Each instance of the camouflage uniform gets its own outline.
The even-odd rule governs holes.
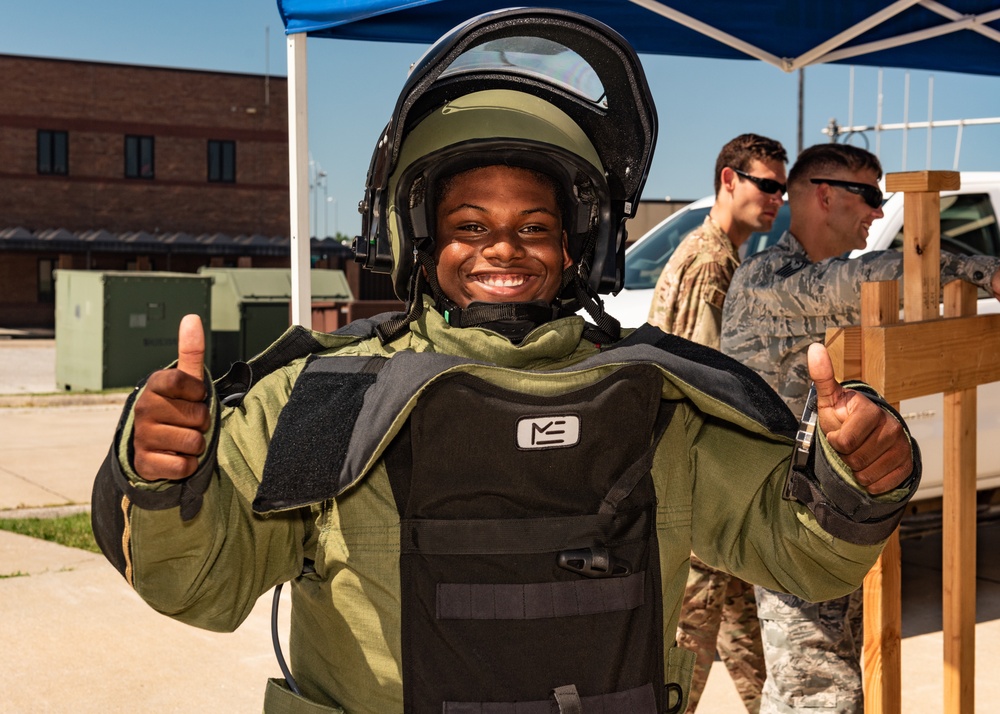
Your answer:
[[[765,669],[753,587],[744,581],[708,566],[692,554],[676,637],[679,646],[695,652],[697,657],[687,711],[694,713],[708,677],[717,649],[749,713],[755,714],[759,709]],[[682,241],[661,273],[656,286],[648,320],[665,331],[718,349],[723,305],[732,276],[739,263],[738,252],[728,237],[708,215],[702,225]]]
[[[726,293],[733,275],[740,262],[738,254],[730,239],[714,222],[710,216],[706,216],[702,226],[687,236],[676,249],[657,280],[647,322],[668,332],[716,349],[719,347],[722,311]]]
[[[824,341],[826,328],[860,324],[861,286],[863,282],[902,279],[902,254],[894,251],[874,252],[855,259],[833,258],[813,263],[793,234],[786,232],[776,245],[749,258],[734,275],[724,310],[721,350],[758,372],[775,389],[796,415],[802,413],[810,383],[806,354],[811,343]],[[825,711],[850,714],[863,711],[860,662],[862,605],[861,590],[834,601],[812,603],[758,586],[756,593],[767,668],[761,711],[766,714]],[[988,289],[993,273],[1000,268],[1000,260],[981,256],[972,257],[941,253],[942,281],[960,278]]]

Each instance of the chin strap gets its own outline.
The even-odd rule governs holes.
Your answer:
[[[617,342],[621,339],[621,326],[619,321],[605,311],[603,301],[584,281],[577,276],[573,282],[576,300],[594,321],[595,325],[588,325],[584,332],[584,337],[589,340],[598,344],[611,344]]]
[[[512,343],[517,344],[535,328],[561,316],[558,308],[552,304],[541,301],[526,303],[491,303],[475,302],[463,309],[455,307],[441,310],[447,324],[457,327],[481,327],[497,333],[509,339]]]

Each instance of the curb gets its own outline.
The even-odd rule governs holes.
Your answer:
[[[90,511],[90,504],[73,504],[62,506],[36,507],[9,509],[0,510],[0,519],[56,518],[73,515]]]
[[[29,408],[75,406],[100,405],[108,404],[113,405],[123,405],[131,392],[116,392],[104,394],[75,394],[71,393],[7,395],[0,395],[0,408]]]

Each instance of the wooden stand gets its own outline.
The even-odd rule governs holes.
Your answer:
[[[976,480],[976,385],[1000,380],[1000,315],[976,316],[976,287],[958,280],[947,285],[944,292],[945,320],[940,318],[940,191],[960,188],[958,172],[914,172],[887,175],[887,190],[904,192],[904,322],[899,322],[898,284],[894,281],[862,285],[862,326],[827,330],[827,341],[838,379],[860,377],[898,407],[899,400],[944,392],[944,514],[943,557],[944,711],[950,714],[968,714],[974,711],[975,642]],[[901,627],[899,534],[895,534],[865,581],[864,664],[866,714],[899,714],[901,710]]]

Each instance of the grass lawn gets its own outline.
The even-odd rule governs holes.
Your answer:
[[[0,529],[50,541],[64,545],[94,552],[100,552],[93,535],[91,527],[90,516],[89,512],[83,512],[66,516],[51,518],[32,518],[0,519]]]

